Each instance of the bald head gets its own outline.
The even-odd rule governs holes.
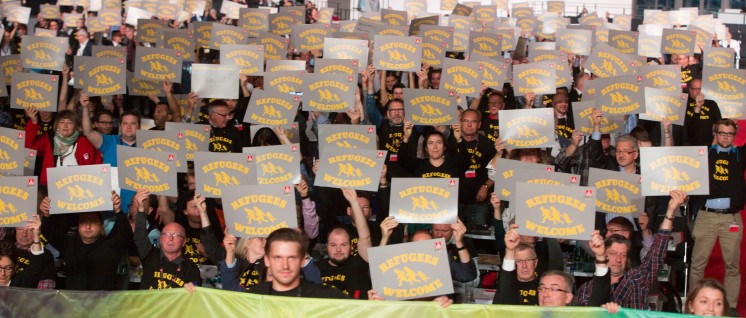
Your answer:
[[[173,222],[164,226],[160,238],[161,248],[164,254],[173,254],[177,256],[181,254],[181,249],[185,243],[185,229],[178,223]]]

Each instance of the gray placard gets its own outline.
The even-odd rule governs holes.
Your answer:
[[[103,58],[84,56],[75,56],[75,75],[76,86],[80,87],[90,96],[126,94],[126,66],[124,58]]]
[[[601,110],[604,114],[615,115],[637,114],[645,112],[645,105],[644,92],[641,84],[642,76],[636,75],[627,75],[605,78],[599,78],[594,81],[596,92],[595,97],[596,107]]]
[[[358,60],[358,65],[360,70],[367,68],[368,62],[368,55],[369,51],[368,46],[368,40],[357,40],[333,38],[324,38],[324,44],[323,57],[329,59],[354,59]]]
[[[635,61],[611,47],[607,43],[599,42],[594,45],[591,54],[586,61],[585,66],[594,74],[602,78],[626,75],[637,73],[640,62]]]
[[[269,16],[269,10],[264,9],[252,8],[240,8],[239,13],[240,17],[238,22],[238,26],[242,28],[247,30],[250,37],[258,37],[259,33],[260,32],[269,30],[268,18]]]
[[[453,38],[454,28],[446,26],[422,25],[420,28],[420,32],[419,36],[421,36],[425,42],[437,43],[443,48],[442,44],[445,44],[445,50],[450,51],[453,46]]]
[[[641,192],[641,180],[640,175],[595,168],[590,168],[589,175],[588,185],[596,188],[598,192],[596,194],[596,211],[618,215],[626,215],[634,217],[638,217],[640,213],[644,211],[645,198]]]
[[[51,202],[50,214],[58,214],[103,211],[111,211],[113,208],[111,197],[111,178],[110,165],[106,164],[104,165],[91,165],[56,167],[47,169],[48,185],[48,191]]]
[[[97,16],[102,19],[102,23],[107,26],[120,26],[122,22],[121,9],[103,9],[98,11]]]
[[[650,87],[659,89],[663,89],[671,91],[681,91],[681,70],[679,65],[646,65],[641,68],[640,73],[643,77],[642,85],[646,87]]]
[[[460,60],[456,59],[446,58],[444,62],[443,70],[441,78],[441,88],[447,91],[452,91],[462,96],[479,97],[480,88],[484,74],[484,67],[478,62]]]
[[[318,126],[318,145],[320,153],[324,153],[324,149],[328,147],[335,147],[353,149],[358,149],[375,150],[377,146],[376,139],[377,141],[376,128],[372,125],[358,125],[324,124]]]
[[[422,41],[420,37],[407,37],[383,35],[376,35],[374,39],[375,43],[373,55],[373,61],[376,69],[383,70],[415,71],[419,70],[421,66],[422,48]]]
[[[515,170],[515,174],[512,181],[508,186],[509,195],[503,198],[501,196],[501,200],[512,201],[516,200],[516,185],[521,182],[525,182],[533,184],[544,184],[556,186],[578,186],[581,181],[581,176],[576,174],[564,173],[560,172],[542,171],[538,169],[531,169],[529,170]]]
[[[714,100],[718,105],[723,118],[745,118],[746,110],[746,105],[743,104],[746,102],[746,71],[739,69],[727,69],[723,68],[705,67],[702,72],[702,88],[701,92],[707,99]]]
[[[187,30],[176,30],[168,29],[168,31],[163,31],[163,35],[162,48],[171,49],[181,52],[182,59],[183,61],[192,62],[194,61],[195,41],[194,36]]]
[[[683,125],[687,104],[688,94],[677,91],[670,91],[648,87],[644,87],[645,105],[645,113],[640,113],[639,118],[642,119],[657,121],[663,121],[663,118],[667,118],[670,123],[678,125]]]
[[[390,215],[400,223],[431,224],[453,224],[457,222],[458,206],[458,178],[392,178],[391,183]]]
[[[248,30],[243,29],[239,27],[226,25],[225,24],[215,23],[211,29],[210,46],[211,49],[220,49],[221,45],[226,44],[238,45],[243,44],[248,44]]]
[[[455,91],[450,91],[443,89],[433,90],[435,89],[413,89],[405,88],[404,93],[405,115],[407,120],[417,125],[452,125],[458,123],[458,111]]]
[[[515,94],[517,96],[525,96],[527,93],[532,92],[538,95],[543,94],[554,94],[556,91],[556,76],[555,63],[551,62],[540,62],[538,63],[533,63],[514,65],[513,70],[513,77],[514,87],[516,87]]]
[[[161,81],[169,80],[173,83],[181,83],[182,63],[181,53],[178,50],[142,47],[140,47],[136,50],[135,69],[134,73],[136,78],[148,80]]]
[[[495,31],[502,37],[502,43],[501,47],[503,51],[511,51],[515,50],[517,44],[518,38],[516,28],[510,28],[499,28]]]
[[[321,8],[319,9],[318,10],[318,17],[317,22],[320,23],[332,23],[333,18],[335,10],[335,8]]]
[[[703,60],[703,66],[706,67],[734,68],[734,54],[735,54],[731,48],[719,47],[713,47],[707,46],[704,47]]]
[[[595,211],[596,189],[591,187],[578,187],[558,186],[547,184],[535,184],[523,182],[519,182],[516,187],[516,202],[514,202],[516,210],[521,212],[516,214],[516,224],[519,224],[518,232],[522,235],[563,239],[588,239],[594,229],[595,217]]]
[[[475,5],[472,13],[472,17],[478,25],[487,25],[494,24],[497,20],[497,5]]]
[[[151,194],[157,194],[171,196],[177,196],[177,175],[175,163],[175,154],[124,146],[117,146],[117,165],[119,177],[119,184],[122,189],[136,190],[141,189],[145,189],[149,190]]]
[[[661,53],[668,54],[677,54],[690,55],[694,53],[696,48],[696,34],[694,31],[667,29],[663,29],[663,32],[661,40]]]
[[[137,148],[151,150],[173,154],[175,155],[175,164],[177,171],[183,173],[187,172],[185,139],[183,133],[171,131],[147,130],[141,130],[136,130],[137,144]]]
[[[355,105],[355,96],[357,85],[357,76],[342,76],[331,74],[324,74],[310,73],[303,76],[303,106],[304,110],[312,111],[331,112],[344,112],[349,109],[354,109]]]
[[[194,153],[195,178],[196,184],[196,191],[210,198],[220,198],[226,189],[232,189],[238,186],[247,185],[255,185],[257,175],[255,162],[252,154],[236,153],[227,153],[205,152],[199,151]]]
[[[544,50],[531,53],[529,61],[532,63],[545,62],[549,62],[554,63],[556,75],[556,87],[566,87],[570,88],[572,85],[572,71],[569,66],[567,61],[567,57],[564,51],[556,50]]]
[[[256,166],[256,184],[286,184],[290,183],[297,184],[301,182],[301,175],[299,162],[301,161],[300,144],[295,143],[287,145],[281,145],[243,148],[244,153],[249,153],[254,156],[248,160],[254,161]]]
[[[272,126],[280,125],[288,129],[292,124],[293,118],[300,102],[300,97],[279,92],[256,89],[253,91],[243,122],[254,124],[260,124]]]
[[[291,25],[295,24],[294,18],[292,14],[287,12],[279,12],[281,13],[269,14],[268,19],[270,28],[270,32],[277,35],[286,35],[291,33]]]
[[[332,59],[322,58],[320,59],[315,59],[314,73],[323,74],[333,74],[340,75],[353,76],[357,77],[359,71],[358,67],[359,63],[357,59]]]
[[[446,43],[442,42],[437,42],[428,38],[424,38],[422,46],[422,64],[429,64],[430,67],[437,68],[442,68],[445,59],[446,53]]]
[[[399,26],[403,26],[407,25],[408,19],[408,15],[406,11],[402,11],[386,9],[382,9],[380,15],[381,21],[389,25]]]
[[[253,45],[243,44],[239,45],[223,44],[220,51],[220,63],[224,65],[232,65],[237,66],[240,70],[240,74],[252,76],[260,76],[264,75],[264,50],[262,45]]]
[[[163,28],[167,28],[168,20],[140,19],[139,19],[137,23],[136,42],[157,43],[157,29]]]
[[[269,91],[274,91],[286,94],[290,93],[295,94],[303,91],[304,83],[305,71],[278,71],[274,72],[267,72],[264,77],[264,87]]]
[[[464,30],[456,29],[454,33],[454,37],[453,50],[455,52],[467,52],[469,48],[469,30]]]
[[[315,23],[317,24],[297,24],[291,26],[291,44],[297,52],[306,51],[323,50],[324,44],[324,39],[328,36],[330,36],[333,31],[328,24]]]
[[[427,12],[427,1],[425,0],[404,0],[403,6],[405,11],[412,14],[420,12]]]
[[[65,37],[54,37],[54,38],[26,35],[21,44],[21,52],[20,57],[23,68],[38,69],[61,71],[65,60],[65,52],[68,47],[68,39]]]
[[[642,196],[668,196],[670,191],[675,190],[685,191],[689,195],[709,195],[709,180],[710,176],[707,146],[679,146],[677,147],[640,147],[640,167],[642,178]],[[716,171],[711,172],[715,178],[723,176],[727,177],[727,169],[716,164]]]
[[[139,79],[135,77],[134,73],[130,72],[127,75],[127,81],[128,95],[133,96],[156,96],[160,97],[166,95],[161,82],[156,81]]]
[[[42,4],[40,5],[40,9],[41,17],[44,19],[59,19],[60,17],[60,11],[58,6],[53,4]]]
[[[495,59],[487,57],[478,54],[470,55],[470,61],[479,62],[484,68],[482,82],[490,88],[498,90],[502,90],[502,89],[508,78],[512,77],[512,65],[509,59],[502,59],[504,58]]]
[[[229,234],[239,237],[266,237],[276,229],[297,227],[296,202],[293,186],[289,184],[277,184],[275,185],[245,185],[226,188],[222,196],[226,226]]]
[[[337,188],[349,188],[357,190],[373,191],[377,191],[379,183],[379,178],[387,153],[385,150],[350,149],[346,148],[330,147],[326,147],[324,153],[321,154],[317,176],[315,180],[314,186],[319,186]]]
[[[470,7],[459,3],[454,8],[451,13],[452,16],[462,16],[467,17],[471,16],[472,12],[473,12],[473,8]]]
[[[451,294],[454,292],[445,240],[441,238],[428,240],[370,248],[368,250],[370,265],[370,274],[373,289],[386,300],[402,300]]]
[[[235,83],[235,79],[239,77],[239,69],[229,65],[192,64],[192,74],[191,79],[192,91],[196,93],[202,98],[238,99],[239,95],[239,88]]]
[[[552,109],[519,109],[517,110],[499,110],[499,116],[501,123],[499,127],[500,135],[500,139],[506,142],[509,149],[552,147],[554,143],[554,115]]]
[[[595,101],[586,97],[585,93],[583,101],[573,102],[573,111],[574,127],[579,130],[585,135],[589,135],[593,133],[594,129],[592,114],[593,110],[595,107]],[[624,128],[625,120],[623,115],[609,116],[604,115],[601,120],[600,131],[603,134],[617,133],[622,132]]]
[[[636,55],[638,51],[638,37],[639,33],[635,31],[629,31],[609,30],[609,38],[608,44],[612,47],[618,50],[620,53]]]
[[[165,131],[169,132],[176,133],[176,140],[184,140],[185,157],[187,161],[194,161],[194,153],[198,151],[208,151],[209,147],[210,129],[211,129],[209,125],[194,124],[177,122],[166,122]]]
[[[502,57],[502,39],[500,34],[488,32],[471,32],[469,44],[470,54],[477,54],[492,58],[498,58]]]
[[[191,31],[195,38],[196,42],[199,46],[203,48],[207,48],[210,46],[213,22],[194,22],[190,24]]]
[[[22,176],[33,176],[35,168],[36,158],[37,151],[33,149],[25,148],[24,157],[23,172]],[[0,171],[0,175],[3,175],[2,171]]]
[[[287,57],[289,40],[281,36],[267,32],[259,32],[259,40],[254,43],[249,44],[257,44],[264,45],[264,59],[268,61],[273,60],[283,60]]]
[[[509,200],[514,190],[516,179],[516,173],[519,171],[535,171],[545,173],[549,173],[554,171],[554,167],[550,165],[541,164],[508,159],[498,158],[495,165],[495,172],[493,180],[495,183],[495,191],[501,200]]]
[[[23,162],[25,150],[24,146],[26,133],[22,131],[9,128],[0,127],[0,175],[5,176],[19,176],[24,174],[24,167],[19,163]]]
[[[47,111],[56,112],[58,107],[58,75],[47,75],[32,73],[15,73],[12,77],[12,82],[10,94],[10,104],[11,108],[20,109],[26,109],[32,107],[40,111]]]
[[[115,58],[122,58],[127,59],[127,47],[121,46],[119,47],[109,46],[93,45],[92,48],[92,57],[110,58],[114,57]]]
[[[16,176],[14,177],[4,177],[0,178],[0,187],[4,190],[0,192],[0,214],[2,214],[0,227],[22,227],[26,225],[26,221],[31,219],[37,212],[38,207],[37,202],[37,191],[38,181],[36,176]]]

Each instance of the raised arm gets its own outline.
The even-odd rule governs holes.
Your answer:
[[[181,111],[178,102],[174,96],[172,92],[173,84],[167,80],[163,82],[163,87],[166,94],[167,102],[170,115],[171,113],[172,122],[179,122],[181,117]]]
[[[303,229],[310,239],[318,238],[320,219],[316,210],[316,205],[309,195],[309,186],[304,176],[299,184],[295,185],[296,190],[298,191],[301,197],[302,212],[304,223],[304,227]]]
[[[69,80],[69,74],[70,70],[66,63],[63,63],[63,68],[61,74],[60,86],[60,90],[58,98],[58,112],[66,109],[67,105],[67,100],[68,86],[67,84]]]
[[[356,229],[358,233],[358,241],[357,246],[358,252],[363,260],[368,261],[368,248],[372,246],[372,241],[369,227],[358,201],[358,197],[356,191],[353,189],[341,189],[345,198],[350,204],[352,213],[351,214],[355,224]]]
[[[146,257],[153,247],[149,240],[146,227],[147,219],[149,190],[139,189],[135,195],[136,209],[135,225],[134,240],[136,246],[141,260],[146,258]]]
[[[82,106],[83,112],[81,117],[83,133],[84,135],[97,149],[102,147],[103,142],[103,137],[101,133],[96,130],[92,128],[90,114],[88,107],[89,103],[89,95],[83,92],[80,96],[80,102]]]

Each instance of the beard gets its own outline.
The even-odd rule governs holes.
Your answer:
[[[329,260],[333,265],[340,266],[344,265],[349,259],[349,256],[348,256],[341,259],[335,259],[331,257],[330,256]]]

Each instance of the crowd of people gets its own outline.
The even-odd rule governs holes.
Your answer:
[[[23,38],[39,29],[49,29],[70,40],[65,69],[51,72],[61,76],[57,112],[9,109],[10,98],[1,98],[0,126],[26,131],[25,147],[38,151],[33,173],[39,177],[39,213],[23,227],[0,229],[0,286],[97,291],[126,289],[121,270],[141,267],[140,290],[201,286],[200,265],[218,266],[224,290],[281,296],[383,300],[379,292],[371,288],[368,248],[436,238],[445,239],[453,284],[476,286],[480,281],[475,243],[465,235],[470,229],[493,226],[496,248],[503,259],[495,288],[494,304],[553,306],[602,306],[615,313],[620,308],[648,309],[647,298],[656,289],[679,208],[686,203],[695,218],[692,229],[693,243],[687,300],[682,311],[696,315],[736,315],[741,279],[739,264],[743,224],[739,213],[744,204],[744,147],[732,144],[739,125],[734,120],[722,117],[716,102],[702,94],[702,54],[649,57],[649,64],[675,64],[681,67],[683,93],[688,94],[684,126],[627,116],[621,134],[601,134],[601,123],[608,114],[592,109],[593,133],[584,136],[572,119],[572,104],[584,100],[584,85],[598,76],[584,66],[585,57],[570,54],[566,64],[574,72],[571,86],[557,88],[555,94],[517,96],[510,80],[499,90],[482,85],[476,98],[459,97],[459,122],[452,125],[420,126],[406,120],[407,104],[403,89],[440,90],[443,70],[424,64],[418,72],[377,70],[372,64],[359,71],[355,107],[341,113],[325,113],[298,109],[292,120],[298,123],[302,179],[296,186],[298,228],[277,229],[266,237],[239,237],[226,233],[222,202],[196,190],[194,171],[178,175],[179,196],[152,195],[146,190],[126,190],[111,194],[112,211],[49,215],[52,203],[46,190],[48,168],[105,163],[117,167],[117,146],[135,147],[143,118],[153,119],[153,130],[163,130],[167,122],[197,123],[211,126],[209,151],[241,153],[245,147],[260,147],[292,143],[284,127],[261,128],[251,137],[251,124],[242,121],[254,90],[264,88],[263,76],[241,76],[234,81],[240,88],[236,99],[205,99],[190,90],[188,80],[180,84],[162,83],[165,96],[91,96],[69,84],[74,75],[74,56],[90,56],[94,45],[127,47],[127,68],[133,70],[136,49],[152,45],[136,41],[136,27],[128,24],[110,28],[100,37],[87,31],[85,19],[96,14],[88,11],[75,25],[65,25],[62,20],[37,18],[35,26],[6,22],[0,56],[19,54]],[[590,167],[640,175],[640,147],[707,146],[710,171],[708,196],[690,196],[676,189],[667,197],[649,197],[639,218],[597,213],[595,230],[581,245],[596,263],[592,279],[576,286],[573,276],[563,270],[563,258],[556,254],[564,240],[519,235],[514,210],[494,192],[494,173],[498,158],[553,165],[557,171],[581,174],[581,185],[586,185]],[[318,129],[326,124],[375,125],[378,149],[389,151],[376,193],[314,186],[320,155]],[[389,213],[391,179],[404,177],[427,178],[458,178],[458,222],[451,224],[401,224]],[[544,108],[554,111],[555,145],[548,148],[510,149],[499,136],[500,110]],[[726,266],[725,285],[703,275],[714,244],[719,240]],[[183,22],[169,21],[168,28],[186,28],[195,21],[237,24],[208,7],[204,14]],[[286,59],[301,60],[310,73],[323,52],[302,52],[290,48]],[[198,48],[195,63],[219,64],[217,51]],[[453,301],[453,294],[427,299],[448,307]],[[726,167],[726,178],[713,178],[715,162]],[[313,23],[318,17],[318,11],[310,1],[305,8]],[[188,93],[187,107],[181,108],[175,96]],[[448,52],[449,58],[466,59],[464,52]],[[529,63],[525,57],[513,59],[512,65]],[[63,16],[81,8],[62,7]],[[63,268],[55,268],[55,259],[62,259]],[[550,41],[532,36],[531,41]]]

